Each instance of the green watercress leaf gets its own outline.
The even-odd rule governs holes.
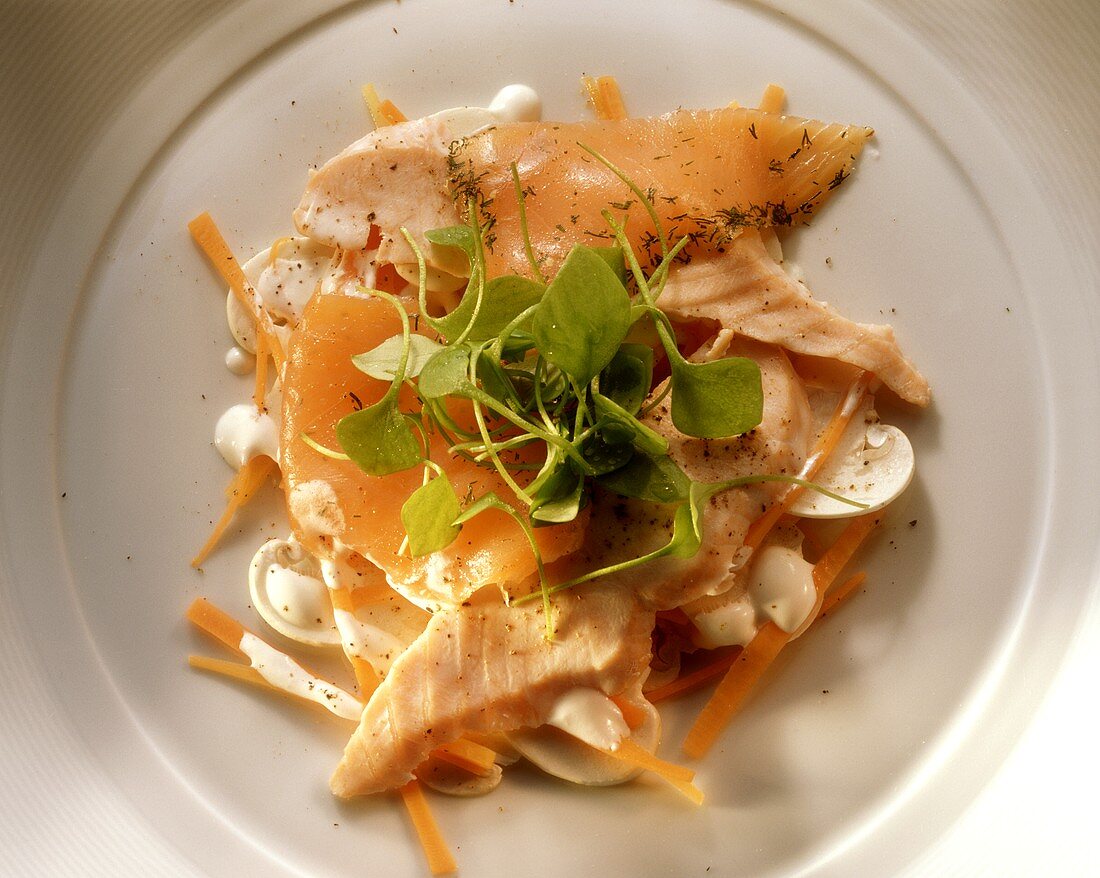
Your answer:
[[[473,342],[489,341],[494,339],[517,317],[524,311],[540,302],[545,292],[545,286],[535,281],[516,275],[506,275],[491,279],[486,284],[481,308],[467,338]],[[529,326],[529,320],[524,320],[518,330],[525,331]]]
[[[595,408],[600,417],[597,424],[604,439],[614,445],[617,433],[621,437],[624,432],[628,434],[626,438],[619,438],[619,441],[630,441],[645,453],[656,455],[667,454],[669,441],[611,400],[598,393],[593,393]]]
[[[751,358],[732,357],[703,363],[690,362],[679,358],[671,361],[673,383],[671,412],[674,425],[684,434],[698,438],[720,438],[742,434],[760,424],[763,411],[763,396],[759,366]]]
[[[651,389],[654,359],[653,349],[644,345],[628,343],[622,345],[611,361],[600,374],[599,392],[632,415],[637,414]]]
[[[663,504],[675,503],[688,499],[691,480],[668,455],[653,455],[640,453],[634,455],[624,466],[599,478],[598,482],[601,486],[622,496]]]
[[[584,441],[581,446],[581,452],[584,459],[590,468],[590,474],[596,476],[611,472],[625,465],[635,454],[633,446],[628,443],[611,443],[604,440],[601,434],[597,433]]]
[[[462,526],[453,523],[461,512],[459,501],[449,480],[444,476],[437,476],[414,491],[402,506],[400,516],[408,538],[408,546],[412,557],[417,558],[443,549],[452,543],[459,533]]]
[[[386,340],[372,350],[352,357],[352,362],[359,370],[376,379],[387,381],[393,381],[400,362],[403,350],[403,337],[398,335]],[[413,334],[409,338],[410,344],[405,373],[405,378],[413,378],[418,376],[426,363],[434,354],[442,350],[444,346],[426,336]]]
[[[477,240],[475,230],[468,225],[457,225],[425,231],[424,237],[427,241],[438,246],[454,248],[465,254],[471,269],[476,265]]]
[[[627,281],[629,273],[626,264],[622,247],[617,245],[596,247],[589,248],[602,258],[615,273],[621,282],[625,285]]]
[[[468,376],[472,350],[464,345],[447,347],[433,355],[424,365],[419,376],[418,389],[421,395],[429,399],[439,399],[449,395],[468,397],[472,386]]]
[[[544,480],[532,497],[533,501],[530,512],[532,523],[536,526],[564,523],[575,519],[583,505],[584,489],[584,479],[567,460],[562,460],[556,454],[557,462],[553,467],[548,478]]]
[[[397,408],[396,398],[385,398],[378,403],[344,417],[336,425],[336,438],[345,454],[363,470],[373,476],[383,476],[408,469],[420,463],[422,459],[421,446],[404,416]]]
[[[580,385],[586,385],[612,360],[628,330],[630,323],[630,302],[626,289],[604,259],[588,247],[577,245],[571,251],[559,271],[546,290],[532,321],[532,333],[544,358],[567,373]]]

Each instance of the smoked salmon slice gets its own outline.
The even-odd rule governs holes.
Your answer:
[[[825,123],[745,108],[712,110],[682,110],[658,117],[572,123],[519,123],[498,126],[454,145],[451,150],[451,180],[457,194],[478,203],[487,232],[490,264],[499,272],[525,273],[527,265],[510,168],[515,163],[525,191],[529,231],[534,248],[552,273],[575,244],[613,243],[601,211],[610,209],[617,214],[630,210],[629,234],[636,251],[653,266],[661,256],[655,229],[639,199],[623,181],[583,147],[590,147],[625,173],[653,203],[671,242],[689,236],[688,252],[721,249],[745,227],[788,226],[804,222],[850,174],[855,159],[873,131],[868,128]]]
[[[388,385],[361,372],[352,364],[352,356],[369,350],[402,330],[394,309],[382,299],[348,295],[315,294],[292,336],[284,380],[282,463],[289,515],[296,535],[311,552],[327,558],[340,548],[357,552],[382,569],[391,584],[415,604],[430,610],[462,601],[483,585],[519,582],[535,571],[535,561],[529,544],[517,525],[503,513],[491,509],[472,519],[447,549],[419,559],[397,553],[405,535],[400,518],[400,507],[423,480],[420,467],[382,477],[369,476],[353,463],[324,456],[301,440],[303,433],[321,445],[339,451],[334,425],[346,414],[380,400]],[[430,436],[431,457],[444,468],[459,498],[476,498],[491,490],[508,500],[512,495],[496,472],[451,455],[441,435]],[[536,531],[543,557],[554,559],[578,546],[586,515],[568,524]],[[414,394],[406,388],[401,399],[401,410],[412,412],[418,407]]]
[[[504,123],[468,138],[452,139],[439,119],[421,119],[386,127],[357,141],[313,174],[293,218],[301,233],[330,245],[353,250],[364,248],[372,222],[383,231],[378,260],[409,264],[416,259],[398,231],[404,225],[420,241],[427,230],[461,221],[454,203],[474,199],[485,227],[490,274],[529,273],[510,169],[515,162],[524,188],[531,241],[546,274],[554,271],[574,244],[611,242],[602,211],[630,212],[629,234],[637,249],[652,264],[660,255],[655,228],[632,189],[580,145],[591,147],[617,166],[652,199],[670,240],[690,236],[685,258],[697,250],[720,250],[744,227],[789,226],[804,222],[852,172],[854,161],[872,132],[870,128],[827,123],[745,108],[683,111],[648,118],[562,123]],[[447,255],[427,247],[432,262],[446,261]]]

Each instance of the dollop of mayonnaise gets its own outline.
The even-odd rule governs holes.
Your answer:
[[[246,631],[238,647],[248,658],[252,667],[271,685],[281,690],[321,705],[334,714],[348,720],[358,720],[362,712],[363,704],[348,692],[312,675],[292,659]]]
[[[277,462],[279,458],[279,429],[273,417],[269,413],[259,410],[252,402],[231,406],[218,420],[215,429],[215,446],[225,461],[231,466],[239,470],[252,458],[262,455],[267,455]]]
[[[748,584],[743,594],[712,610],[694,615],[693,621],[697,629],[696,643],[705,648],[748,644],[764,622],[771,621],[787,633],[794,633],[817,607],[817,593],[813,578],[813,565],[803,559],[797,550],[772,544],[758,551],[748,572]]]
[[[243,376],[251,372],[255,367],[255,356],[237,345],[233,345],[226,353],[224,359],[227,369],[234,374]]]
[[[630,730],[618,706],[602,692],[593,688],[577,687],[558,697],[545,724],[558,728],[597,749],[608,751],[616,750],[623,738],[629,736]]]

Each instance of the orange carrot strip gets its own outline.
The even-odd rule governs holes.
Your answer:
[[[381,101],[373,84],[368,82],[361,87],[362,96],[373,121],[374,126],[377,128],[388,126],[389,122],[382,109]]]
[[[837,539],[816,564],[813,571],[814,582],[819,594],[825,594],[844,568],[848,564],[855,552],[881,520],[881,513],[869,513],[853,519]]]
[[[712,662],[690,673],[646,693],[646,697],[653,704],[677,695],[693,691],[712,679],[721,675],[731,667],[737,658],[740,648],[734,648]]]
[[[233,651],[247,658],[240,646],[242,638],[247,634],[255,635],[234,619],[205,598],[199,598],[192,602],[185,615],[189,621]],[[298,666],[303,672],[335,689],[343,688],[327,680],[295,661]],[[209,664],[216,660],[195,657]],[[275,691],[284,692],[279,687],[269,684]],[[242,673],[231,672],[232,675],[244,678]]]
[[[598,119],[605,120],[622,120],[628,117],[617,81],[614,76],[602,76],[598,78],[586,75],[582,77],[582,85]]]
[[[188,659],[189,665],[195,668],[215,673],[265,688],[272,691],[282,692],[273,686],[257,671],[249,665],[222,659],[217,659],[199,655],[191,655]]]
[[[382,102],[380,107],[381,111],[388,120],[390,124],[396,124],[407,121],[407,117],[395,106],[391,100],[387,99]]]
[[[645,722],[647,715],[645,709],[639,706],[634,702],[622,696],[611,696],[611,700],[619,709],[627,725],[631,730],[635,730]]]
[[[742,705],[753,688],[791,636],[770,621],[760,628],[750,643],[742,650],[734,664],[719,684],[714,694],[696,720],[683,744],[683,750],[690,758],[700,758],[708,751],[730,720]]]
[[[755,637],[742,651],[738,660],[727,673],[697,719],[684,742],[683,749],[691,758],[699,758],[707,752],[721,732],[740,708],[751,690],[792,636],[770,622],[759,629]],[[819,596],[825,594],[854,553],[881,519],[879,513],[871,513],[853,519],[813,569],[813,579]]]
[[[278,257],[279,251],[284,244],[291,240],[291,236],[281,236],[274,241],[270,248],[269,259],[268,263],[270,267],[274,266]]]
[[[425,854],[430,869],[433,875],[448,874],[457,871],[457,865],[440,831],[419,783],[415,779],[401,787],[399,791]]]
[[[248,313],[252,315],[257,334],[266,336],[269,351],[275,361],[277,369],[281,372],[283,366],[284,356],[275,334],[273,325],[258,295],[247,279],[237,260],[208,212],[204,212],[190,222],[188,228],[193,238]]]
[[[256,368],[255,384],[253,395],[253,402],[258,410],[263,411],[267,387],[268,357],[268,348],[266,336],[257,333],[255,348]]]
[[[459,739],[436,748],[431,755],[479,776],[488,776],[496,762],[496,755],[495,751],[466,739]]]
[[[785,89],[778,85],[773,83],[767,86],[764,91],[759,104],[758,109],[763,112],[774,113],[778,113],[782,111],[786,97]]]
[[[278,471],[277,464],[269,457],[262,455],[250,460],[245,464],[226,488],[227,506],[208,539],[191,562],[191,567],[198,568],[213,550],[223,535],[237,510],[244,506],[255,494],[270,474]]]
[[[664,761],[650,753],[631,738],[624,738],[616,750],[602,752],[627,764],[652,772],[663,779],[696,805],[702,804],[704,797],[702,792],[693,784],[694,772],[685,767]]]
[[[230,649],[243,656],[244,654],[240,649],[240,642],[247,630],[241,624],[204,598],[197,598],[186,611],[187,619]]]
[[[830,420],[798,475],[802,479],[811,481],[836,445],[862,400],[874,378],[872,373],[861,371],[844,397],[839,402]],[[758,548],[780,518],[801,494],[804,489],[798,486],[790,486],[766,512],[751,524],[745,537],[744,544],[753,549]]]
[[[359,689],[361,699],[368,700],[380,683],[381,678],[375,669],[369,662],[350,652],[345,648],[344,652],[354,672]],[[333,611],[340,610],[354,614],[354,599],[350,591],[345,588],[329,588],[328,592]]]
[[[369,83],[362,86],[362,94],[376,128],[384,127],[401,122],[407,121],[406,116],[389,100],[381,100],[373,84]]]
[[[833,592],[828,595],[817,615],[816,620],[819,620],[834,610],[857,590],[866,581],[866,573],[861,571],[848,579]]]

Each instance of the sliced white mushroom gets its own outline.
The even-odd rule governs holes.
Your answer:
[[[805,517],[826,519],[851,517],[882,509],[903,493],[912,480],[915,470],[915,457],[910,441],[904,433],[896,427],[879,423],[873,410],[866,409],[862,418],[858,412],[852,419],[833,452],[813,479],[815,483],[846,498],[863,503],[866,507],[857,507],[812,490],[804,491],[790,509],[791,514]]]
[[[476,775],[438,758],[429,758],[426,764],[417,770],[417,777],[422,783],[439,792],[452,796],[469,797],[483,795],[494,790],[500,784],[503,774],[500,765],[494,764],[486,775]]]
[[[291,328],[296,324],[322,278],[328,274],[333,252],[331,247],[304,237],[289,237],[280,240],[275,260],[271,260],[271,247],[262,250],[242,265],[242,269],[276,322],[276,332],[285,347]],[[250,353],[255,353],[255,333],[251,315],[242,307],[232,292],[227,295],[227,318],[230,329],[239,346]]]
[[[319,562],[294,539],[270,539],[255,554],[249,570],[249,585],[253,604],[264,621],[283,636],[311,646],[334,646],[340,644],[340,635],[334,620],[327,586],[323,580]]]
[[[596,709],[594,716],[569,718],[568,714],[580,706],[581,700],[592,701],[583,696],[557,715],[556,720],[570,726],[574,734],[548,724],[535,729],[524,729],[508,733],[507,737],[512,746],[537,767],[549,774],[577,784],[604,786],[626,782],[640,774],[639,770],[602,752],[590,743],[583,742],[575,733],[579,732],[591,738],[593,742],[604,741],[611,726],[615,725],[614,715],[604,705]],[[653,705],[639,695],[630,700],[645,712],[645,719],[640,726],[628,733],[635,742],[650,752],[655,752],[660,739],[660,717]],[[618,721],[622,723],[622,714],[618,712]],[[614,703],[602,696],[613,708]]]

